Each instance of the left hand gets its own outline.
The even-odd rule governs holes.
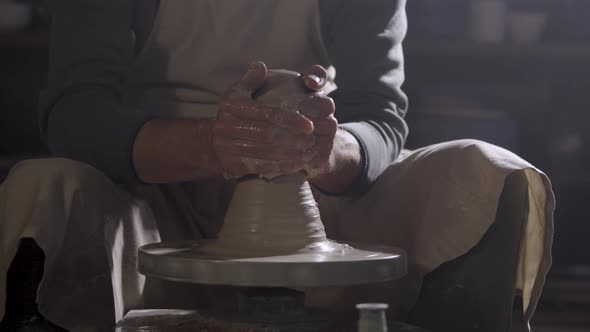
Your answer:
[[[338,130],[338,122],[334,115],[335,111],[335,104],[333,100],[321,92],[327,81],[327,72],[321,65],[314,65],[304,72],[302,77],[306,87],[312,92],[307,99],[300,103],[300,113],[313,122],[315,143],[308,151],[312,152],[314,156],[305,166],[305,170],[310,178],[321,176],[331,171],[335,163],[333,156],[334,141]]]

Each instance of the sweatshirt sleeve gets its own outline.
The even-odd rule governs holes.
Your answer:
[[[123,106],[121,102],[121,90],[125,75],[133,58],[133,38],[131,27],[133,19],[133,0],[53,0],[51,4],[52,16],[51,46],[50,53],[50,69],[47,88],[41,93],[39,109],[39,118],[42,134],[53,156],[68,158],[85,162],[97,168],[116,181],[127,183],[138,183],[138,179],[131,158],[134,139],[141,126],[148,120],[147,116],[136,110]]]
[[[407,22],[405,10],[405,0],[320,0],[320,7],[322,33],[330,60],[336,71],[336,83],[338,87],[330,96],[334,99],[336,106],[336,116],[340,123],[340,127],[355,136],[360,143],[365,160],[364,171],[352,191],[361,192],[367,189],[397,157],[403,147],[408,134],[408,127],[403,118],[408,105],[407,98],[400,88],[405,78],[402,45],[407,29]]]

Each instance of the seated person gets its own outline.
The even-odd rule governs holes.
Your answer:
[[[404,0],[301,0],[297,1],[243,0],[54,0],[49,83],[40,107],[41,130],[55,158],[23,161],[14,167],[0,189],[0,318],[4,312],[6,272],[22,238],[33,238],[45,253],[45,273],[38,292],[39,311],[49,320],[70,331],[91,331],[112,326],[131,309],[192,307],[198,305],[205,292],[200,287],[165,282],[141,276],[136,268],[138,247],[152,242],[187,240],[214,237],[220,229],[236,177],[275,171],[282,175],[304,170],[315,191],[328,236],[336,240],[384,244],[402,248],[408,253],[408,276],[357,296],[345,288],[308,293],[309,304],[321,306],[350,306],[357,300],[389,302],[392,316],[403,320],[418,298],[423,277],[444,263],[464,255],[480,241],[494,220],[506,177],[515,172],[526,172],[530,205],[526,223],[529,228],[519,260],[517,286],[522,293],[527,320],[532,316],[550,260],[552,197],[546,176],[510,152],[482,142],[467,140],[444,143],[411,152],[403,149],[408,132],[404,116],[409,104],[401,88],[404,78],[402,43],[407,29]],[[285,113],[252,97],[264,85],[268,68],[298,71],[310,93],[298,113]],[[253,167],[245,167],[244,158],[257,159]]]

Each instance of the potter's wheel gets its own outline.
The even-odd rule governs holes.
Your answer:
[[[333,241],[327,238],[317,205],[305,175],[298,174],[267,180],[258,178],[243,180],[238,184],[226,214],[224,224],[217,239],[201,240],[178,243],[161,243],[151,244],[140,248],[138,260],[139,270],[142,274],[175,281],[213,285],[260,287],[305,287],[338,286],[381,282],[396,279],[406,274],[406,259],[401,250],[384,247],[351,246]]]
[[[299,252],[274,256],[262,255],[247,257],[230,257],[208,253],[207,246],[212,244],[215,240],[193,242],[154,244],[141,247],[139,254],[139,269],[142,274],[175,281],[206,284],[260,287],[264,286],[275,287],[311,287],[348,285],[380,282],[396,279],[406,274],[406,264],[405,257],[401,252],[394,249],[381,248],[372,250],[359,249],[343,245],[340,250],[323,252],[319,251]]]

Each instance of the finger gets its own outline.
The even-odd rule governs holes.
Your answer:
[[[314,126],[312,121],[299,113],[286,112],[282,111],[283,112],[272,112],[270,117],[268,120],[273,123],[280,127],[287,129],[291,132],[295,134],[303,134],[307,135],[312,134],[314,130]]]
[[[323,118],[335,113],[335,104],[332,98],[324,96],[319,96],[311,96],[309,97],[299,104],[300,113],[307,117],[316,118]]]
[[[284,112],[279,105],[262,104],[250,99],[245,99],[242,97],[232,97],[221,102],[219,110],[220,109],[219,118],[222,119],[228,116],[238,119],[264,121],[271,115],[264,115],[265,113]]]
[[[264,142],[271,142],[276,133],[282,129],[271,126],[271,124],[267,122],[256,121],[240,120],[231,115],[224,115],[221,121],[217,121],[214,128],[215,136],[224,137],[235,139],[240,139]]]
[[[247,94],[252,95],[255,91],[263,86],[266,80],[267,72],[267,67],[263,62],[259,61],[251,64],[249,69],[239,82],[237,86],[242,92]]]
[[[315,144],[315,137],[312,135],[293,134],[284,129],[271,126],[266,122],[242,121],[230,120],[221,123],[215,127],[216,135],[236,140],[243,140],[273,146],[290,146],[304,150],[309,148]]]
[[[331,118],[315,120],[314,123],[314,135],[319,135],[323,136],[334,137],[338,129],[338,124],[335,118],[333,117],[329,117]]]
[[[251,105],[242,104],[236,105],[227,103],[221,107],[220,118],[224,120],[229,116],[233,117],[241,121],[253,121],[268,122],[278,127],[284,128],[295,134],[309,134],[313,133],[313,122],[304,116],[296,112],[287,112],[281,109],[277,106],[273,106],[256,103]]]
[[[328,75],[326,70],[322,66],[318,65],[314,65],[306,70],[303,75],[303,80],[307,88],[308,88],[314,91],[318,91],[322,89],[325,85],[327,81],[327,77]]]
[[[242,140],[231,139],[223,137],[216,139],[215,143],[216,149],[221,154],[222,154],[245,158],[253,158],[273,161],[286,160],[295,161],[302,160],[305,153],[305,149],[298,149],[291,146],[271,147],[267,144],[263,144]]]

